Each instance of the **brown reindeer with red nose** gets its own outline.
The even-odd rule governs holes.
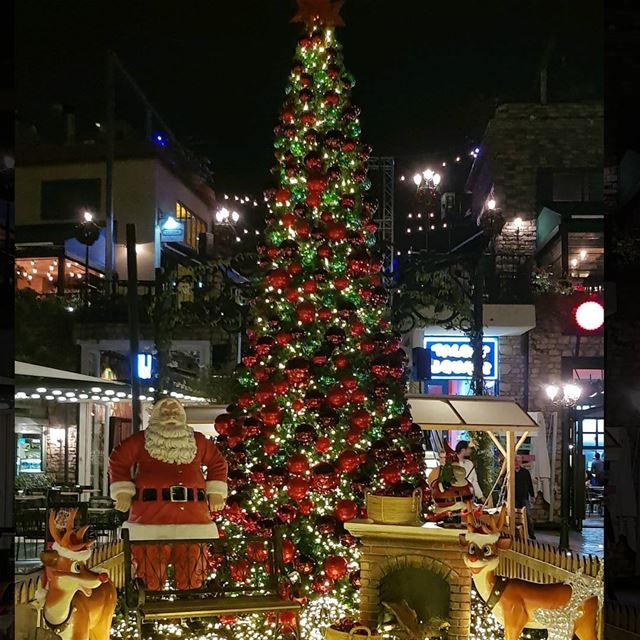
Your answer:
[[[547,629],[549,639],[566,638],[570,640],[575,635],[580,640],[598,640],[598,613],[601,582],[595,581],[585,589],[578,591],[577,579],[575,585],[562,583],[544,584],[495,576],[499,562],[498,551],[509,548],[512,539],[501,537],[507,512],[503,508],[500,513],[483,516],[479,521],[474,517],[473,510],[469,509],[467,519],[467,533],[460,535],[460,543],[466,548],[465,563],[470,570],[475,587],[505,631],[505,640],[518,640],[524,629]],[[581,602],[580,593],[588,595]]]
[[[44,551],[40,556],[45,570],[47,591],[43,608],[43,615],[46,625],[64,640],[109,640],[112,617],[116,606],[116,591],[107,573],[97,573],[87,568],[86,562],[91,555],[91,541],[84,540],[88,527],[83,527],[77,531],[73,529],[77,510],[72,510],[67,521],[66,530],[61,537],[57,531],[54,512],[50,514],[49,527],[54,543],[51,550]]]

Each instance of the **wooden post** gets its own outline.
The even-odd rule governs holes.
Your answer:
[[[514,465],[515,451],[514,432],[509,429],[506,433],[506,457],[507,479],[507,506],[509,534],[513,538],[515,538],[515,484]]]

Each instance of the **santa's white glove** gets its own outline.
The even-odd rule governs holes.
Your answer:
[[[132,496],[126,493],[118,493],[116,496],[116,500],[115,509],[122,512],[126,512],[129,510],[132,500]]]
[[[209,507],[210,511],[216,512],[221,511],[224,507],[225,503],[225,499],[221,494],[215,493],[211,493],[207,495]]]

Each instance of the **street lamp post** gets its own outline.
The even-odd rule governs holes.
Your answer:
[[[570,440],[570,414],[580,398],[581,392],[580,387],[574,384],[566,384],[561,388],[551,383],[545,390],[549,399],[559,410],[561,421],[562,440],[561,451],[561,523],[559,545],[560,550],[566,552],[570,551],[569,536],[570,474],[569,458]]]
[[[98,239],[100,235],[100,228],[93,220],[93,214],[86,210],[83,215],[84,221],[75,227],[75,237],[81,244],[85,245],[85,271],[84,294],[84,303],[87,307],[89,298],[89,249]]]

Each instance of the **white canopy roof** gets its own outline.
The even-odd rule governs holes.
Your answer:
[[[538,425],[515,400],[485,396],[409,396],[408,400],[414,422],[426,430],[449,430],[505,432],[534,432],[539,429]]]
[[[89,382],[96,384],[120,385],[127,386],[120,382],[114,381],[63,370],[56,369],[39,365],[15,361],[15,375],[42,378],[52,378],[62,380]]]

